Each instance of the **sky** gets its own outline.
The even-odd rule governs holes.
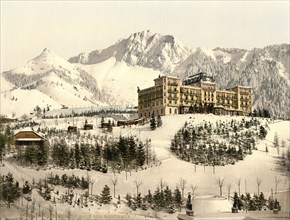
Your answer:
[[[106,48],[122,38],[127,38],[133,33],[148,30],[156,33],[173,35],[186,46],[191,48],[200,47],[213,48],[218,47],[251,49],[264,47],[268,45],[284,43],[289,43],[289,1],[38,1],[9,1],[1,0],[1,72],[25,65],[28,60],[37,56],[46,48],[66,59],[82,52],[89,52],[93,50]]]

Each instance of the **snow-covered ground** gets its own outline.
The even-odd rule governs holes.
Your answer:
[[[265,140],[258,143],[258,150],[254,150],[252,155],[247,155],[243,161],[239,161],[234,165],[230,165],[215,167],[215,175],[212,167],[197,166],[195,171],[195,165],[177,158],[170,153],[170,142],[177,130],[181,128],[186,121],[196,124],[203,122],[204,120],[214,122],[218,120],[225,121],[229,121],[233,119],[242,120],[243,117],[220,116],[199,114],[168,116],[162,117],[163,123],[162,127],[158,128],[154,131],[151,131],[148,124],[143,126],[136,126],[129,128],[116,127],[113,131],[114,136],[134,134],[138,136],[142,139],[150,138],[152,147],[155,151],[157,157],[161,164],[157,166],[152,167],[136,172],[133,169],[127,180],[124,172],[115,175],[119,182],[116,186],[116,195],[120,194],[123,198],[128,192],[132,195],[136,194],[136,188],[134,182],[135,179],[143,180],[139,190],[143,195],[147,193],[150,188],[153,193],[161,180],[173,189],[178,185],[181,178],[187,180],[187,186],[185,190],[185,198],[190,190],[190,185],[197,186],[195,193],[196,199],[193,204],[194,209],[196,214],[226,212],[230,211],[231,205],[230,201],[219,199],[213,199],[213,196],[219,195],[219,189],[216,183],[216,179],[220,177],[225,179],[225,183],[223,187],[223,195],[227,197],[227,185],[231,183],[231,196],[233,196],[234,191],[238,191],[236,180],[241,177],[241,193],[249,192],[252,194],[257,192],[257,185],[256,181],[257,177],[261,178],[260,192],[264,192],[266,199],[270,196],[271,189],[275,189],[275,177],[280,175],[281,181],[278,187],[280,204],[282,205],[282,212],[289,212],[290,205],[287,190],[289,190],[290,178],[286,175],[286,171],[278,165],[277,151],[273,146],[271,142],[274,138],[274,134],[277,132],[280,141],[285,140],[289,148],[290,121],[275,121],[269,125],[270,129]],[[61,175],[63,174],[84,176],[88,175],[95,180],[93,191],[94,194],[99,194],[106,183],[111,189],[111,194],[113,188],[112,179],[114,175],[110,172],[106,174],[95,171],[73,170],[67,170],[51,168],[50,170],[36,170],[25,167],[18,166],[5,160],[5,166],[0,168],[2,174],[12,172],[16,179],[20,181],[22,177],[30,181],[33,179],[43,178],[50,172]],[[264,152],[267,144],[269,152]],[[89,131],[93,134],[100,131]],[[169,216],[161,216],[166,219]],[[48,120],[46,126],[49,126]],[[53,120],[51,120],[52,125],[53,127]]]

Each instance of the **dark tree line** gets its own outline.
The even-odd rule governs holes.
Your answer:
[[[265,109],[254,109],[251,115],[253,117],[258,117],[271,118],[271,115],[269,110]]]
[[[238,196],[238,193],[236,192],[234,193],[233,202],[233,207],[238,209],[239,210],[243,210],[254,211],[258,210],[260,211],[265,205],[269,210],[278,209],[279,207],[279,202],[271,197],[267,200],[267,198],[266,200],[262,191],[260,194],[254,194],[252,197],[250,193],[246,193],[246,195],[244,195]]]
[[[133,209],[134,210],[138,208],[145,210],[149,207],[153,208],[154,210],[159,211],[163,209],[167,209],[169,212],[175,208],[181,209],[181,207],[183,203],[181,192],[179,188],[177,188],[172,191],[167,185],[164,190],[162,187],[162,189],[158,186],[153,195],[149,189],[148,193],[144,196],[142,197],[141,193],[138,193],[138,195],[133,197],[129,194],[126,195],[127,205]]]
[[[114,170],[112,171],[119,170],[118,171],[141,167],[145,164],[146,155],[145,151],[145,147],[143,143],[132,137],[122,137],[120,136],[118,141],[113,140],[100,142],[96,140],[94,145],[81,143],[81,144],[76,143],[73,148],[69,147],[64,140],[54,143],[52,150],[52,158],[54,164],[61,167],[76,168],[91,170],[91,169],[106,172],[109,166]]]
[[[42,118],[59,118],[76,117],[86,117],[101,116],[105,115],[107,116],[111,114],[120,114],[124,113],[128,114],[132,114],[136,113],[136,110],[122,110],[112,109],[110,110],[102,110],[86,111],[79,113],[77,113],[73,111],[72,114],[63,114],[61,113],[60,115],[48,116],[43,115]]]
[[[60,176],[57,174],[55,174],[55,175],[51,173],[47,178],[47,183],[54,185],[60,185],[67,188],[71,188],[88,189],[89,187],[89,182],[88,178],[83,178],[85,177],[78,178],[80,177],[73,175],[69,176],[66,174],[62,174],[64,175]]]

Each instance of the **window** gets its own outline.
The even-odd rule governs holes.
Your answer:
[[[177,109],[176,110],[175,108],[174,113],[177,114]]]
[[[161,109],[161,114],[163,114],[163,109]]]
[[[169,110],[169,114],[173,113],[172,112],[170,107]]]
[[[142,113],[140,113],[140,117],[142,117]]]

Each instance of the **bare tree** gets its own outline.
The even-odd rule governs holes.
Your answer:
[[[182,178],[181,177],[179,184],[182,191],[182,198],[184,198],[184,191],[187,186],[187,180],[186,180]]]
[[[114,178],[112,178],[113,187],[114,193],[114,199],[115,197],[115,188],[118,182],[118,180],[115,176]]]
[[[48,208],[49,214],[49,219],[52,220],[52,218],[53,206],[51,205],[49,205],[49,210]]]
[[[41,216],[40,213],[41,202],[39,200],[38,202],[38,206],[39,218]]]
[[[45,210],[42,209],[41,212],[41,220],[45,219],[44,218]]]
[[[277,151],[278,157],[280,152],[279,139],[277,133],[277,131],[274,136],[274,139],[273,144],[276,149],[277,147]]]
[[[71,216],[71,211],[72,210],[68,209],[67,214],[67,219],[70,220]]]
[[[32,200],[31,211],[30,209],[31,213],[31,220],[33,220],[33,216],[35,205],[35,200]],[[36,214],[36,216],[37,216],[37,215]]]
[[[90,189],[90,193],[92,197],[93,186],[95,182],[95,180],[91,178],[89,178]]]
[[[26,220],[28,219],[28,212],[29,210],[28,201],[27,201],[25,214],[26,218]]]
[[[195,192],[198,187],[195,185],[191,185],[190,187],[192,191],[192,198],[194,201],[195,193]]]
[[[160,190],[162,191],[166,184],[165,181],[163,181],[162,177],[160,180]]]
[[[219,177],[216,181],[216,182],[220,189],[220,198],[222,195],[222,188],[224,184],[224,178]]]
[[[261,183],[262,183],[262,179],[258,177],[257,177],[256,181],[258,188],[258,196],[260,194],[259,191]]]
[[[228,196],[228,200],[230,200],[230,196],[231,188],[232,184],[230,183],[227,184]]]
[[[138,195],[139,191],[139,187],[143,184],[142,180],[138,179],[135,179],[134,183],[135,183],[137,194],[135,195]]]
[[[240,195],[240,190],[241,182],[241,178],[238,178],[236,181],[236,183],[238,187],[239,193],[239,197]]]
[[[280,176],[275,176],[275,193],[277,196],[277,192],[278,186],[281,181],[281,180]]]

